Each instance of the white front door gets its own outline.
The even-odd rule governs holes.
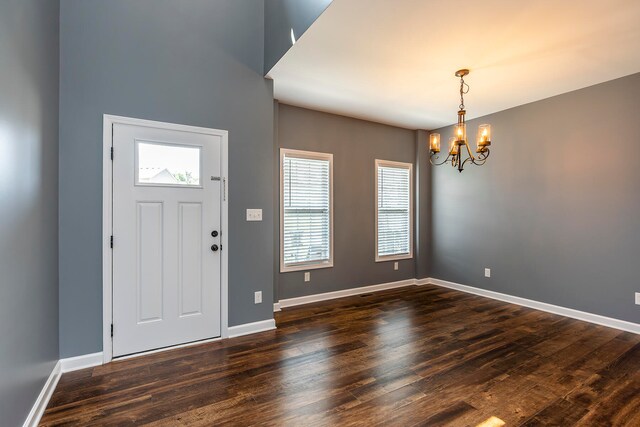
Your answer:
[[[135,125],[113,124],[113,357],[221,336],[221,258],[220,253],[222,136]]]

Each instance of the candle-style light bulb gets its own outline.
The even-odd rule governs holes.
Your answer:
[[[478,127],[477,140],[477,152],[482,152],[486,151],[487,146],[491,145],[491,126],[488,124],[483,124]]]
[[[464,123],[457,123],[459,124],[454,125],[454,135],[458,141],[466,141],[466,124]]]
[[[458,148],[457,139],[456,137],[452,137],[450,138],[449,139],[449,154],[453,155],[457,155],[458,153]]]
[[[440,151],[440,134],[438,133],[434,133],[430,134],[430,151],[433,153],[439,153]]]

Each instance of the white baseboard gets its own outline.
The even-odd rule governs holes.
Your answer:
[[[103,352],[99,352],[95,353],[89,354],[62,359],[60,360],[62,372],[63,373],[69,372],[92,367],[98,366],[103,364]]]
[[[307,296],[285,299],[280,300],[278,304],[280,308],[290,307],[300,305],[350,296],[358,295],[383,290],[409,286],[416,285],[416,279],[408,279],[399,281],[380,284],[360,287],[337,291],[311,295]]]
[[[279,302],[275,303],[274,304],[273,311],[276,312],[277,312],[281,311],[281,306]]]
[[[546,303],[501,293],[451,282],[433,278],[429,278],[427,283],[453,289],[460,291],[494,299],[527,307],[568,317],[637,334],[640,334],[640,324],[612,318],[582,311]]]
[[[49,401],[61,376],[62,371],[61,368],[61,363],[59,360],[54,367],[37,398],[22,427],[36,427],[39,423],[43,415]]]
[[[228,328],[229,338],[232,338],[255,333],[276,329],[275,320],[273,319],[268,319],[266,320],[250,323],[234,326]]]

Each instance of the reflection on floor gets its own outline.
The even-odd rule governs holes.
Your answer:
[[[278,330],[151,355],[63,375],[42,421],[42,425],[191,425],[195,426],[228,425],[391,425],[516,426],[579,425],[583,426],[640,425],[640,336],[633,334],[430,285],[403,288],[286,309],[276,315]]]

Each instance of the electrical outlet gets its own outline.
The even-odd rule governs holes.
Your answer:
[[[635,295],[635,303],[636,305],[640,305],[640,292],[636,292]]]
[[[489,268],[485,268],[485,270],[484,274],[486,278],[490,278],[491,276],[491,269]]]
[[[258,304],[262,303],[262,292],[260,291],[258,291],[254,293],[254,303],[256,304]]]
[[[310,282],[310,272],[305,272],[304,275],[304,282]]]
[[[247,209],[246,212],[246,221],[262,221],[262,209]]]
[[[394,262],[394,270],[398,270],[399,268],[399,264],[396,260],[396,262]]]

